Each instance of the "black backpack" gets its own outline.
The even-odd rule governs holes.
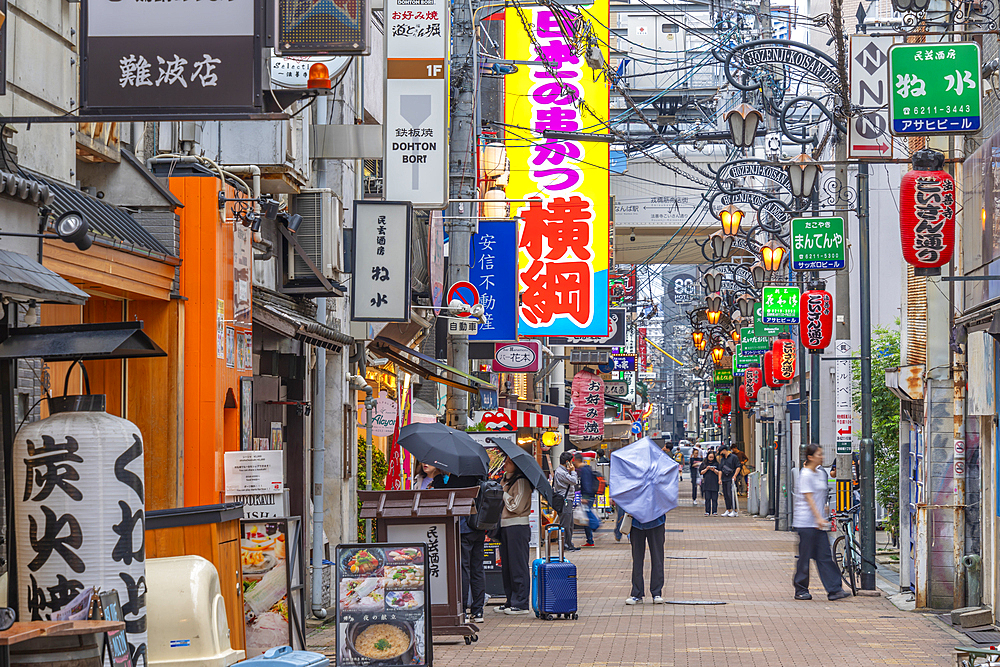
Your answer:
[[[499,525],[504,505],[503,497],[504,493],[503,488],[499,482],[487,479],[479,484],[479,493],[476,499],[477,513],[468,517],[467,524],[473,530],[487,531],[495,529]]]

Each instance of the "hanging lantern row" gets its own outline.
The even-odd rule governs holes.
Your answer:
[[[929,149],[921,149],[911,157],[913,168],[902,177],[900,196],[900,228],[902,251],[905,260],[914,267],[917,275],[940,275],[940,268],[952,259],[955,231],[955,179],[943,170],[945,157],[943,153]]]
[[[801,295],[800,302],[800,337],[805,347],[813,354],[821,353],[831,342],[833,330],[833,318],[832,295],[824,289],[826,284],[822,281],[814,281],[809,284],[810,289]]]
[[[729,394],[725,392],[721,392],[716,395],[718,412],[723,416],[728,416],[731,411],[732,402]]]
[[[791,339],[790,335],[786,333],[779,336],[772,344],[772,371],[775,381],[782,384],[790,382],[795,373],[796,352],[795,348],[795,344]]]

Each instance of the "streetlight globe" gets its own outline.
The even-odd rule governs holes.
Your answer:
[[[718,324],[721,318],[721,311],[714,311],[708,310],[706,312],[706,316],[710,324]]]
[[[731,204],[721,210],[718,216],[722,226],[722,233],[728,236],[734,236],[738,234],[742,220],[745,216],[744,211]]]
[[[743,103],[727,112],[724,117],[729,127],[733,143],[740,148],[748,148],[753,145],[758,127],[763,118],[761,113],[749,104]]]
[[[822,165],[812,159],[810,155],[804,152],[783,165],[788,175],[793,197],[810,197],[818,182],[819,175],[822,171]]]
[[[776,241],[773,240],[762,247],[761,251],[763,268],[768,271],[774,272],[779,270],[782,264],[787,251],[785,247]]]
[[[724,276],[722,272],[715,270],[709,270],[704,275],[704,281],[708,292],[720,292],[722,289]]]

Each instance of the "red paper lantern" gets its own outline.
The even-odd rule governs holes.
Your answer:
[[[713,420],[715,425],[721,425],[721,420],[720,411],[717,409],[713,411]]]
[[[731,411],[732,402],[729,394],[724,392],[717,393],[717,404],[720,415],[724,417],[729,415]]]
[[[753,364],[745,370],[744,377],[744,384],[746,393],[749,401],[755,404],[759,391],[763,385],[763,373],[761,368],[757,364]]]
[[[810,287],[817,287],[804,292],[800,299],[800,336],[804,346],[813,354],[820,353],[831,343],[833,328],[832,297],[830,293],[824,290],[825,284],[821,280],[811,284]]]
[[[918,275],[940,275],[939,267],[948,263],[952,258],[954,242],[955,192],[955,182],[951,175],[942,170],[945,158],[943,153],[929,149],[921,149],[911,157],[913,168],[902,177],[900,196],[900,227],[902,250],[905,260],[919,270]]]
[[[789,383],[794,376],[795,372],[796,353],[795,344],[788,334],[783,334],[772,343],[772,372],[775,380],[781,383]]]
[[[739,406],[742,411],[747,411],[753,406],[746,392],[746,385],[742,382],[738,391],[739,399]]]
[[[773,389],[779,388],[782,383],[777,382],[773,374],[773,353],[769,350],[764,354],[763,359],[762,370],[765,384],[769,387]]]

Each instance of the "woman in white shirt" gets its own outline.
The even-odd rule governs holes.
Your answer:
[[[828,533],[829,523],[825,516],[828,485],[825,473],[821,474],[817,470],[823,460],[823,450],[819,445],[811,444],[805,448],[806,460],[799,473],[794,496],[793,525],[799,535],[799,555],[793,580],[796,600],[812,600],[809,590],[810,561],[815,559],[822,582],[831,601],[848,597],[852,594],[843,589],[841,577],[833,558]]]

